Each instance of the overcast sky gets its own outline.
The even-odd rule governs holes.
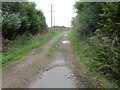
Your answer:
[[[55,18],[55,25],[59,26],[63,26],[70,27],[71,25],[72,16],[73,17],[76,15],[73,10],[73,5],[74,5],[76,0],[30,0],[28,1],[33,1],[37,4],[37,8],[42,10],[46,18],[46,23],[47,21],[48,26],[51,26],[51,16],[50,11],[51,7],[50,6],[52,3],[53,7],[53,12],[54,10],[53,15],[53,26],[54,24],[54,16]]]

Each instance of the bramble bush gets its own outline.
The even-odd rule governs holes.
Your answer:
[[[120,50],[120,36],[119,38],[120,32],[120,2],[104,2],[100,3],[96,2],[76,2],[75,6],[75,10],[77,14],[77,15],[74,19],[73,17],[72,25],[77,38],[85,40],[88,39],[88,42],[91,47],[91,49],[95,51],[96,52],[95,56],[92,57],[95,58],[91,61],[91,65],[93,68],[93,72],[95,69],[100,72],[104,75],[105,75],[107,79],[116,82],[120,87],[120,81],[119,77],[120,71],[120,54],[119,56]]]

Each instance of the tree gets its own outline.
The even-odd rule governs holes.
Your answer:
[[[22,35],[27,32],[28,33],[35,35],[36,34],[40,32],[42,32],[47,29],[47,25],[45,19],[45,18],[42,11],[41,10],[37,10],[36,8],[36,4],[35,3],[27,2],[3,2],[2,6],[2,10],[3,14],[2,13],[3,19],[2,29],[3,31],[3,37],[7,39],[11,39],[9,40],[15,39],[17,35]]]
[[[92,36],[90,35],[94,34],[94,32],[98,27],[98,23],[97,22],[102,18],[99,17],[99,13],[103,12],[102,11],[102,9],[101,9],[104,4],[104,3],[91,2],[89,3],[81,2],[77,2],[75,5],[76,10],[77,14],[78,15],[74,18],[72,24],[73,22],[73,26],[75,29],[76,30],[79,32],[79,36],[82,35],[86,37],[87,36]]]

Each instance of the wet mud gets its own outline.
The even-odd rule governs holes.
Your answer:
[[[58,35],[53,38],[47,43],[41,47],[36,49],[32,50],[29,55],[25,56],[19,60],[11,63],[5,67],[3,69],[3,87],[6,88],[88,88],[93,87],[90,82],[91,82],[88,77],[84,74],[85,70],[83,68],[80,64],[80,63],[75,56],[72,49],[68,36],[66,32],[63,33]],[[54,44],[60,37],[64,37],[60,40],[60,46],[58,50],[53,53],[50,57],[46,57],[47,54],[53,43]]]

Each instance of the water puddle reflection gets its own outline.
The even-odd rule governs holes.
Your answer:
[[[71,72],[67,67],[61,66],[63,67],[55,67],[51,69],[48,71],[44,72],[42,78],[40,79],[36,82],[35,82],[31,88],[75,88],[75,84],[73,80],[71,79],[70,78]]]
[[[65,34],[65,37],[67,37],[67,34]]]
[[[70,44],[70,41],[66,40],[61,42],[64,44]]]

